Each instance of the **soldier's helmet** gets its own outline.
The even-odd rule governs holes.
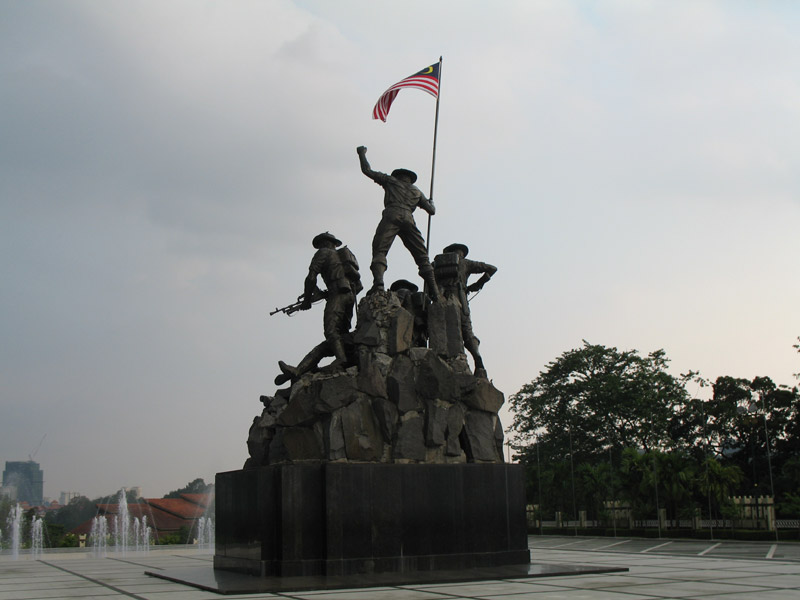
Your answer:
[[[394,282],[390,287],[390,291],[408,290],[412,292],[417,292],[419,289],[417,285],[405,279],[401,279]]]
[[[391,176],[393,177],[397,177],[400,175],[404,175],[410,178],[410,181],[412,184],[416,182],[417,178],[416,173],[407,169],[399,168],[392,171]]]
[[[329,232],[325,232],[320,234],[319,234],[313,238],[312,243],[313,247],[319,249],[323,241],[328,241],[333,243],[337,247],[343,244],[342,242]]]
[[[449,253],[458,251],[462,252],[463,256],[466,257],[469,251],[468,247],[464,244],[458,243],[453,243],[443,249],[443,253]]]

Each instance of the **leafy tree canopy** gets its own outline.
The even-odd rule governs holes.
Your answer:
[[[693,373],[677,378],[666,372],[668,360],[663,350],[657,350],[643,357],[636,350],[622,351],[584,341],[583,347],[565,352],[542,371],[537,378],[510,398],[510,405],[515,415],[512,427],[513,439],[520,445],[536,436],[547,442],[555,443],[568,437],[568,445],[585,456],[599,454],[613,447],[634,447],[646,450],[662,447],[669,441],[668,431],[677,406],[684,404],[689,399],[683,384]],[[564,454],[571,451],[569,447],[563,447]]]
[[[206,493],[213,490],[213,484],[206,484],[202,478],[197,478],[182,488],[172,491],[162,497],[165,498],[179,498],[181,494],[188,493]]]

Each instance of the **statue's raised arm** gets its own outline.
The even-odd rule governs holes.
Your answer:
[[[395,169],[390,175],[372,169],[366,158],[367,147],[360,145],[357,149],[362,173],[384,188],[384,209],[372,243],[372,261],[370,267],[373,277],[372,291],[384,289],[384,274],[387,269],[387,254],[395,238],[399,236],[406,247],[411,253],[418,267],[419,273],[426,284],[431,298],[436,301],[442,299],[434,277],[425,242],[413,218],[413,211],[419,206],[431,215],[435,213],[435,207],[414,184],[418,178],[415,172],[402,168]]]

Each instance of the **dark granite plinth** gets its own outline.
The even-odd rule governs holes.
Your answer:
[[[527,546],[523,466],[500,464],[377,464],[327,463],[311,465],[284,465],[221,473],[216,478],[216,551],[213,568],[252,575],[289,577],[336,576],[377,573],[466,570],[530,564],[530,554]]]
[[[529,564],[458,571],[418,571],[403,573],[378,573],[343,576],[259,577],[202,567],[153,571],[146,571],[147,575],[188,585],[221,594],[274,593],[316,590],[418,585],[489,580],[512,580],[530,578],[626,572],[627,568],[580,565],[542,564]]]

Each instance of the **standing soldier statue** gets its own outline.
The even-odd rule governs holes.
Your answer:
[[[308,274],[304,282],[304,291],[299,309],[304,310],[310,309],[315,299],[324,297],[326,301],[323,318],[325,341],[314,348],[301,362],[297,367],[290,366],[282,361],[278,363],[282,373],[275,378],[276,385],[280,385],[299,376],[315,367],[324,356],[336,356],[335,365],[345,365],[347,361],[343,338],[350,330],[356,294],[362,289],[357,262],[354,255],[346,247],[336,250],[343,243],[327,231],[314,237],[311,244],[317,249],[311,261]],[[317,286],[317,278],[320,274],[328,290],[322,291]]]
[[[432,200],[427,199],[424,195],[414,184],[417,178],[415,173],[406,169],[395,169],[390,175],[372,170],[366,158],[367,147],[359,146],[357,150],[362,172],[368,177],[384,188],[384,209],[372,242],[372,258],[370,269],[373,275],[373,290],[384,290],[384,274],[387,268],[387,254],[395,238],[399,236],[405,246],[411,253],[418,267],[419,273],[426,285],[428,292],[433,300],[438,301],[442,298],[436,283],[425,242],[416,224],[412,214],[418,205],[431,215],[435,214],[435,208]]]
[[[475,365],[475,376],[486,378],[487,374],[479,350],[480,341],[473,332],[467,294],[479,291],[497,271],[496,267],[490,264],[467,259],[468,248],[465,244],[455,243],[444,248],[443,253],[435,258],[434,263],[437,279],[441,285],[445,296],[448,300],[452,298],[456,299],[460,305],[461,315],[461,327],[464,346],[472,355]],[[468,286],[467,282],[469,276],[474,274],[483,274],[478,280]]]

